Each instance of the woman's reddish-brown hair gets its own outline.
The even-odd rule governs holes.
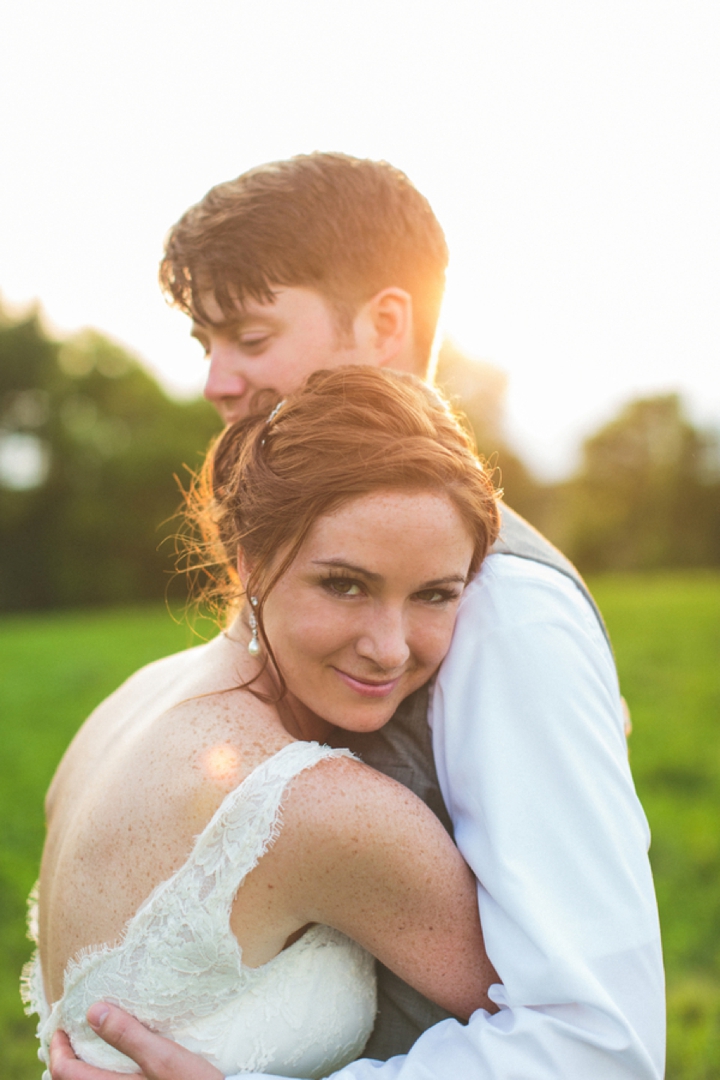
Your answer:
[[[300,390],[287,396],[272,415],[255,413],[226,429],[214,445],[188,497],[188,516],[201,533],[204,565],[216,592],[228,603],[241,596],[236,568],[239,549],[252,569],[245,593],[259,598],[256,612],[262,637],[262,604],[273,586],[291,564],[315,521],[352,499],[382,489],[440,491],[451,500],[475,541],[470,573],[476,572],[499,532],[498,497],[469,436],[439,394],[413,376],[358,365],[314,373]]]

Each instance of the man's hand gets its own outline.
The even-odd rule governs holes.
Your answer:
[[[142,1024],[117,1007],[103,1003],[96,1003],[89,1010],[87,1016],[89,1024],[102,1039],[136,1062],[142,1071],[129,1075],[146,1080],[223,1080],[222,1073],[205,1060],[173,1042],[150,1031]],[[128,1075],[96,1068],[81,1061],[75,1056],[67,1036],[62,1032],[56,1032],[50,1047],[50,1067],[53,1080],[127,1080]]]

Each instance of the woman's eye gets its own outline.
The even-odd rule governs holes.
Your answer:
[[[426,589],[415,594],[416,598],[422,602],[433,604],[440,604],[457,599],[459,594],[452,591],[440,589]]]
[[[324,582],[325,588],[332,594],[345,597],[362,595],[362,591],[361,586],[356,582],[348,579],[332,578]]]

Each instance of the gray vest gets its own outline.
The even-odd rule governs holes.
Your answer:
[[[366,734],[346,734],[343,742],[368,764],[407,786],[425,802],[452,836],[452,827],[440,790],[433,759],[431,737],[427,722],[428,690],[424,687],[405,699],[387,725],[377,732]],[[384,1060],[407,1051],[423,1031],[451,1014],[422,996],[382,965],[378,964],[378,1013],[374,1029],[363,1056]],[[589,601],[607,638],[607,633],[601,615],[585,584],[572,564],[538,532],[513,511],[503,505],[501,533],[491,553],[510,554],[548,565],[569,577],[580,589]]]

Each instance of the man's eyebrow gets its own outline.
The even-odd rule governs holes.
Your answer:
[[[213,323],[207,323],[195,318],[191,324],[190,335],[196,337],[202,334],[206,334],[213,331],[223,333],[229,332],[237,329],[243,318],[240,318],[226,321]]]
[[[245,325],[258,320],[271,321],[274,313],[238,310],[237,316],[232,318],[214,322],[206,322],[197,318],[193,319],[190,332],[191,336],[197,336],[201,333],[216,332],[223,334],[234,333],[242,330]]]

